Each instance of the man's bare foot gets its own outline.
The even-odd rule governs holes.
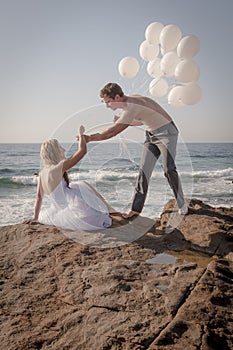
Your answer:
[[[130,210],[129,212],[125,213],[124,213],[121,215],[125,218],[133,218],[131,217],[136,216],[140,215],[140,213],[135,211]]]
[[[109,211],[109,214],[115,215],[113,214],[118,215],[122,215],[122,213],[118,211],[112,210],[114,211]]]

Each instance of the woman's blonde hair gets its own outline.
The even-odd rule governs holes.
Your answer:
[[[59,140],[53,139],[52,139],[45,142],[41,145],[40,156],[41,159],[44,165],[55,165],[59,163],[60,161],[64,159],[64,158],[61,152],[61,146],[58,141]],[[68,188],[69,186],[69,180],[67,172],[64,172],[63,177],[66,182],[67,186]]]
[[[45,142],[41,145],[40,156],[40,157],[43,162],[44,163],[48,165],[55,165],[59,163],[63,158],[61,152],[61,147],[57,139],[52,139]]]

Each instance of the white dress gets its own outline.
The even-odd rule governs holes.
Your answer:
[[[77,184],[72,185],[68,188],[63,178],[53,191],[49,194],[47,194],[47,205],[43,206],[39,215],[39,222],[45,224],[54,225],[66,229],[77,231],[85,230],[90,231],[106,228],[112,226],[112,221],[107,206],[85,182],[81,181]]]

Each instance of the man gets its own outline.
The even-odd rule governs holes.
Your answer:
[[[173,192],[176,199],[179,210],[179,214],[184,215],[188,214],[188,208],[184,200],[181,183],[176,169],[175,160],[178,131],[172,119],[166,111],[157,103],[154,100],[147,97],[138,95],[126,96],[119,85],[115,83],[109,83],[100,90],[100,96],[109,108],[113,110],[122,109],[121,117],[115,117],[115,121],[114,125],[98,133],[90,135],[85,135],[87,142],[94,141],[102,141],[114,137],[131,125],[146,125],[146,139],[144,144],[139,173],[135,188],[135,192],[132,205],[131,210],[122,216],[127,218],[140,214],[143,208],[147,193],[149,181],[154,167],[160,155],[162,156],[162,162],[164,173]]]

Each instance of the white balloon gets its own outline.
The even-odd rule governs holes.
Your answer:
[[[202,89],[195,83],[191,83],[183,87],[180,97],[182,101],[185,105],[191,105],[195,104],[199,102],[202,96]]]
[[[179,57],[177,56],[176,52],[175,52],[172,51],[167,53],[162,57],[160,66],[161,70],[162,71],[164,75],[169,76],[173,76],[175,71],[175,69],[177,65],[180,61]]]
[[[189,59],[185,59],[178,63],[175,70],[175,78],[180,82],[185,83],[194,82],[198,80],[200,75],[200,71],[199,68],[195,62]]]
[[[196,36],[190,35],[182,38],[178,44],[177,49],[177,53],[180,58],[187,58],[185,59],[191,58],[196,55],[199,51],[200,47],[200,43],[198,38]]]
[[[160,63],[161,62],[160,58],[157,57],[155,60],[148,62],[147,67],[147,71],[150,76],[154,78],[158,78],[162,76],[163,74],[162,70],[161,72]]]
[[[160,97],[165,96],[168,92],[169,88],[168,84],[166,80],[162,78],[158,78],[160,79],[153,79],[150,84],[149,86],[149,90],[150,94],[156,97]]]
[[[141,57],[146,61],[150,61],[155,59],[157,56],[159,52],[159,46],[157,45],[149,44],[146,40],[142,42],[139,48],[139,52]]]
[[[139,70],[140,66],[136,58],[130,56],[126,56],[119,62],[118,69],[122,77],[128,78],[132,78],[136,76]]]
[[[182,94],[183,86],[175,86],[169,91],[168,96],[168,104],[169,104],[175,107],[180,107],[184,106],[184,104],[181,98]]]
[[[159,39],[161,31],[164,27],[165,26],[161,23],[157,22],[154,22],[147,26],[145,33],[145,37],[148,42],[148,43],[153,44],[157,44],[159,43]]]
[[[182,36],[182,34],[180,29],[178,26],[170,24],[170,25],[165,26],[162,30],[160,34],[160,38],[159,40],[162,47],[167,51],[173,50],[173,49],[177,47],[177,45],[180,40]]]
[[[166,53],[171,52],[176,52],[176,48],[173,50],[167,50],[164,48],[160,46],[160,51],[162,56],[164,56]]]

